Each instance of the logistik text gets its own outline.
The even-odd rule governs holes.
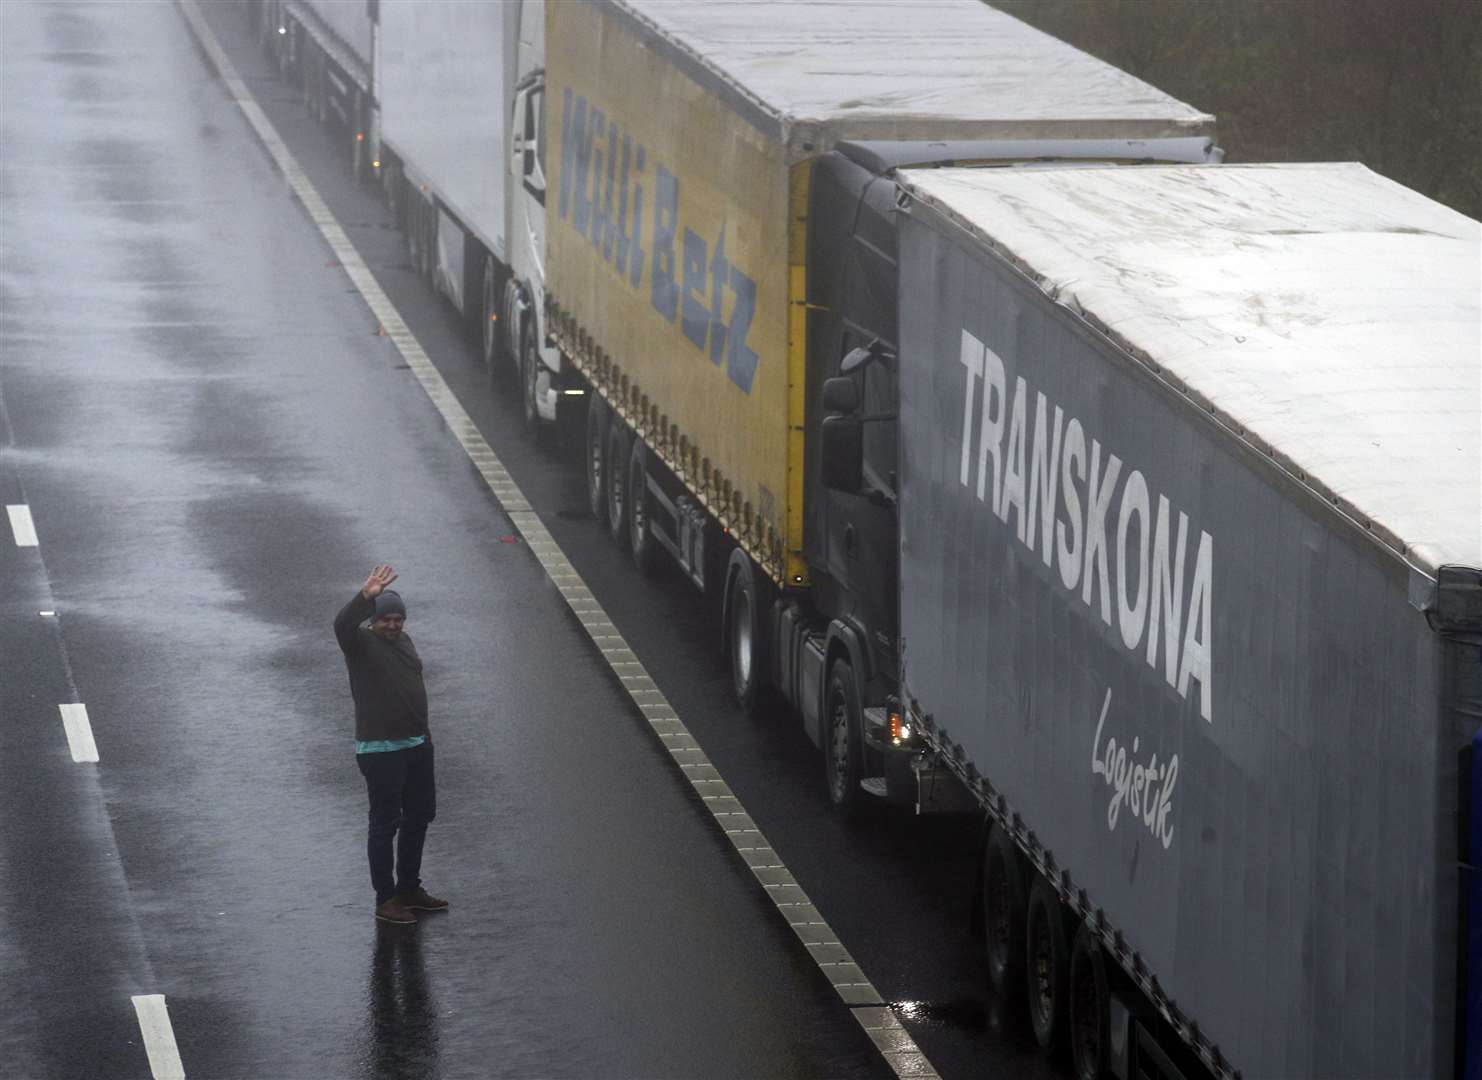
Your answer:
[[[667,323],[678,324],[689,343],[714,366],[724,365],[729,381],[749,395],[759,359],[747,340],[757,307],[757,283],[726,257],[726,224],[720,224],[713,241],[683,225],[681,179],[661,163],[654,163],[651,225],[645,233],[645,183],[650,165],[648,149],[599,108],[567,88],[563,95],[558,217],[590,242],[596,254],[636,291],[646,288],[651,306]]]
[[[1198,683],[1200,716],[1213,722],[1212,619],[1213,538],[1200,530],[1189,573],[1190,522],[1161,492],[1156,497],[1140,469],[1124,470],[1123,460],[1086,431],[1080,420],[1048,401],[1044,392],[1032,393],[1021,375],[1009,391],[1003,359],[965,329],[961,341],[961,363],[965,371],[960,478],[1033,555],[1037,548],[1045,567],[1057,567],[1061,584],[1114,631],[1124,647],[1157,671],[1161,666],[1166,683],[1187,701],[1193,683]]]

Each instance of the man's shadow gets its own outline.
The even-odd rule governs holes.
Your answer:
[[[438,1040],[436,1008],[430,990],[416,928],[378,924],[368,986],[369,1023],[367,1028],[370,1044],[364,1057],[367,1076],[375,1078],[431,1077],[437,1074]]]

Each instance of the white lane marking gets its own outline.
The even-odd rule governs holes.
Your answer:
[[[25,504],[8,504],[6,508],[16,545],[22,547],[37,547],[39,543],[29,506]]]
[[[85,704],[79,703],[67,703],[58,705],[73,761],[80,763],[99,762],[99,756],[92,732]]]
[[[164,995],[155,994],[151,995],[134,995],[132,999],[143,1038],[152,1076],[156,1080],[184,1080],[185,1074],[170,1022]]]
[[[725,835],[893,1071],[898,1077],[930,1080],[938,1075],[777,855],[601,608],[443,379],[241,79],[201,15],[196,0],[177,0],[178,6],[235,101],[373,313],[520,534],[631,697],[657,737]]]

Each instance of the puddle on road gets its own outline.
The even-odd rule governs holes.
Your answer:
[[[964,998],[937,1002],[914,1001],[894,1002],[889,1006],[902,1021],[949,1029],[972,1031],[984,1031],[989,1025],[988,1007],[980,1000]]]

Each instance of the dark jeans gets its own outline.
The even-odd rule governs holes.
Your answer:
[[[404,750],[356,754],[357,765],[366,781],[369,799],[369,824],[367,848],[371,877],[378,905],[393,895],[411,893],[420,887],[420,866],[427,827],[435,818],[436,806],[433,747],[430,739],[419,746]],[[396,837],[395,872],[393,877],[393,837]]]

